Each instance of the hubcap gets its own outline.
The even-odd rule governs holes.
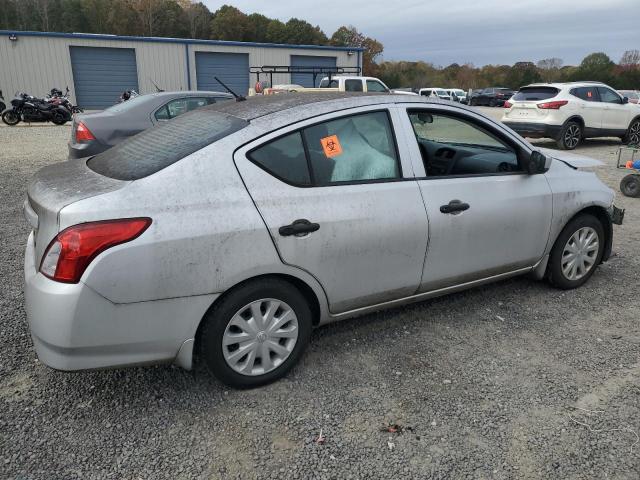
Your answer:
[[[289,305],[282,301],[268,298],[254,301],[240,309],[232,318],[226,328],[222,340],[223,353],[225,361],[235,371],[244,375],[253,376],[266,374],[280,366],[289,356],[295,347],[298,337],[298,322],[294,311]]]
[[[583,227],[574,233],[565,245],[562,256],[562,270],[563,274],[567,279],[572,281],[581,279],[592,269],[596,261],[599,249],[599,240],[597,232],[592,227]]]
[[[639,144],[640,142],[640,122],[634,122],[634,124],[630,126],[629,133],[629,140],[631,144]]]
[[[578,144],[580,140],[580,134],[581,136],[580,128],[576,125],[570,125],[565,133],[564,140],[567,147],[571,148],[575,148]]]

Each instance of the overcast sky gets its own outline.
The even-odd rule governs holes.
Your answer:
[[[384,43],[384,60],[423,60],[444,66],[454,62],[461,63],[471,62],[478,66],[486,64],[511,64],[517,61],[528,60],[534,61],[555,56],[562,58],[566,64],[578,64],[589,52],[604,51],[616,62],[626,49],[640,49],[640,0],[463,0],[449,1],[407,0],[403,1],[383,0],[226,0],[247,14],[256,12],[285,21],[292,17],[301,18],[321,27],[329,37],[339,26],[352,24],[365,34]],[[226,2],[203,0],[213,12]]]

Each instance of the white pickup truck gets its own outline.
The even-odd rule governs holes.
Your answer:
[[[266,89],[264,93],[295,92],[327,92],[331,91],[338,92],[364,92],[393,93],[415,95],[414,93],[405,91],[395,91],[390,89],[380,80],[374,77],[350,76],[337,75],[330,77],[325,77],[320,82],[319,87],[315,88],[301,87],[303,86],[290,84],[284,85],[274,85],[272,89]]]

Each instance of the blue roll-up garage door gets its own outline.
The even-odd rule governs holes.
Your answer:
[[[240,95],[247,95],[249,87],[249,55],[240,53],[199,52],[195,52],[197,85],[198,90],[219,91],[224,91],[223,87],[215,80],[216,75],[221,80],[236,93]]]
[[[308,67],[336,67],[336,57],[322,56],[313,56],[291,55],[291,66]],[[319,83],[324,75],[318,75],[316,79],[316,85],[313,84],[313,74],[293,73],[291,76],[291,83],[307,87],[317,87]]]
[[[103,109],[115,104],[123,91],[128,90],[138,90],[138,80],[135,49],[125,48],[81,47],[70,46],[70,52],[77,104],[81,107],[87,109]]]

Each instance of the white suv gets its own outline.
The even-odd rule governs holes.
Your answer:
[[[522,88],[504,105],[505,109],[502,122],[523,136],[534,138],[546,137],[555,139],[559,148],[571,150],[575,148],[583,138],[598,137],[620,137],[624,143],[638,144],[640,140],[640,106],[631,103],[610,87],[602,83],[594,82],[575,82],[569,83],[533,84]]]

